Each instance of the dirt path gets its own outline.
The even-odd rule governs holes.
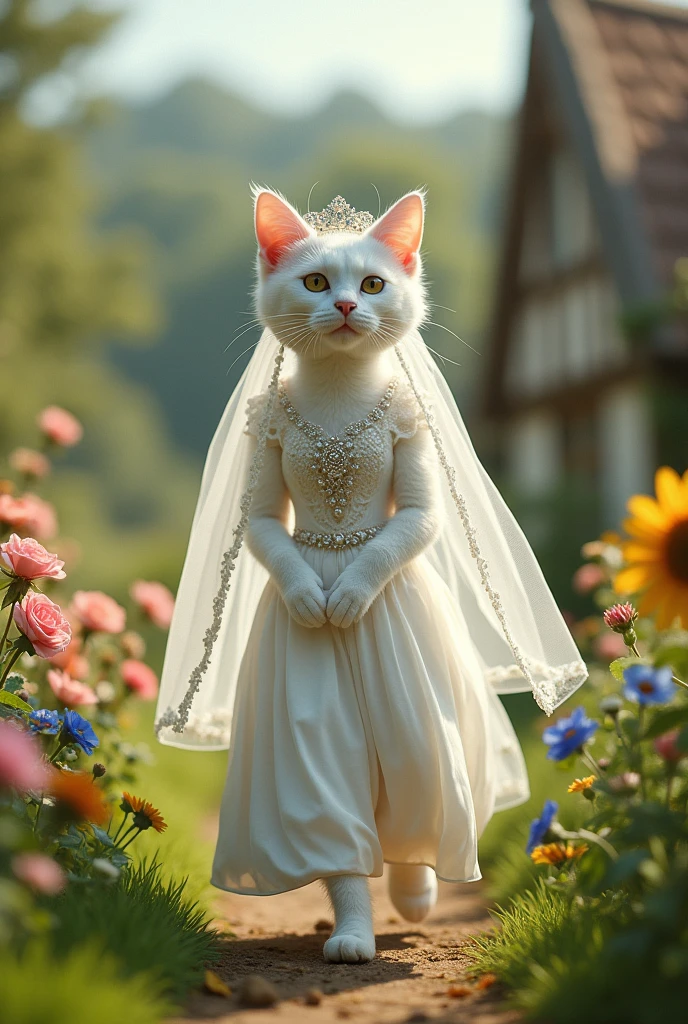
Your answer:
[[[368,1024],[429,1021],[466,1022],[473,1024],[517,1024],[520,1015],[504,1008],[502,992],[497,984],[481,990],[467,984],[469,961],[459,948],[465,936],[491,926],[479,883],[441,886],[439,902],[432,914],[419,926],[401,921],[388,899],[383,879],[372,880],[378,953],[373,963],[361,965],[326,965],[322,959],[322,946],[329,933],[315,930],[316,924],[331,917],[324,897],[318,885],[274,897],[240,897],[221,893],[217,899],[218,924],[232,929],[237,938],[227,940],[226,950],[216,972],[232,988],[230,999],[207,993],[193,995],[184,1017],[176,1018],[176,1024],[205,1020],[258,1024],[318,1024],[346,1020]],[[242,987],[248,975],[258,975],[273,986],[278,1000],[272,1008],[247,1009],[241,1002]]]

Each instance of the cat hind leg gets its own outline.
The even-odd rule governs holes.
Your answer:
[[[405,920],[416,923],[424,919],[437,901],[438,888],[435,873],[432,869],[424,865],[390,864],[389,868],[388,887],[390,899],[396,909]]]

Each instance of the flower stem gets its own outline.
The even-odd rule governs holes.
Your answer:
[[[129,841],[119,848],[121,849],[119,850],[124,851],[131,843],[136,837],[137,839],[138,833],[139,835],[141,831],[140,829],[135,832],[135,834],[128,840]],[[132,826],[133,829],[137,826]]]
[[[121,839],[122,840],[124,840],[131,832],[137,828],[136,824],[132,824],[127,831],[122,834]],[[120,847],[121,850],[125,847]]]
[[[11,656],[0,680],[0,689],[4,688],[4,685],[7,678],[12,667],[22,653],[21,649],[19,649],[14,651],[13,655]]]
[[[13,618],[13,612],[16,601],[11,603],[9,609],[9,613],[0,644],[0,654],[4,652],[5,644]]]

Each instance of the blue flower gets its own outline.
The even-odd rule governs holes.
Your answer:
[[[29,725],[32,732],[50,735],[56,735],[62,724],[62,718],[56,710],[41,709],[35,710],[29,715]]]
[[[584,707],[580,706],[574,710],[570,716],[561,719],[543,732],[543,740],[549,747],[547,758],[553,760],[562,761],[583,746],[586,741],[590,739],[598,727],[599,723],[587,717]]]
[[[65,710],[64,716],[63,731],[65,735],[69,737],[71,741],[75,742],[89,756],[99,744],[99,740],[90,723],[75,711],[71,710]]]
[[[643,705],[668,703],[672,698],[676,690],[676,686],[672,679],[672,669],[668,666],[657,669],[641,664],[635,664],[623,670],[624,683],[624,695],[627,699]]]
[[[542,813],[540,817],[532,821],[530,828],[526,851],[528,854],[532,853],[533,849],[542,843],[545,838],[556,815],[558,808],[557,802],[548,799],[545,803]]]

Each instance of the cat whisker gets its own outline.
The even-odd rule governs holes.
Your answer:
[[[225,374],[228,375],[231,370],[238,361],[246,354],[253,349],[256,348],[260,341],[258,341],[247,347],[244,351],[237,356],[231,364]]]

